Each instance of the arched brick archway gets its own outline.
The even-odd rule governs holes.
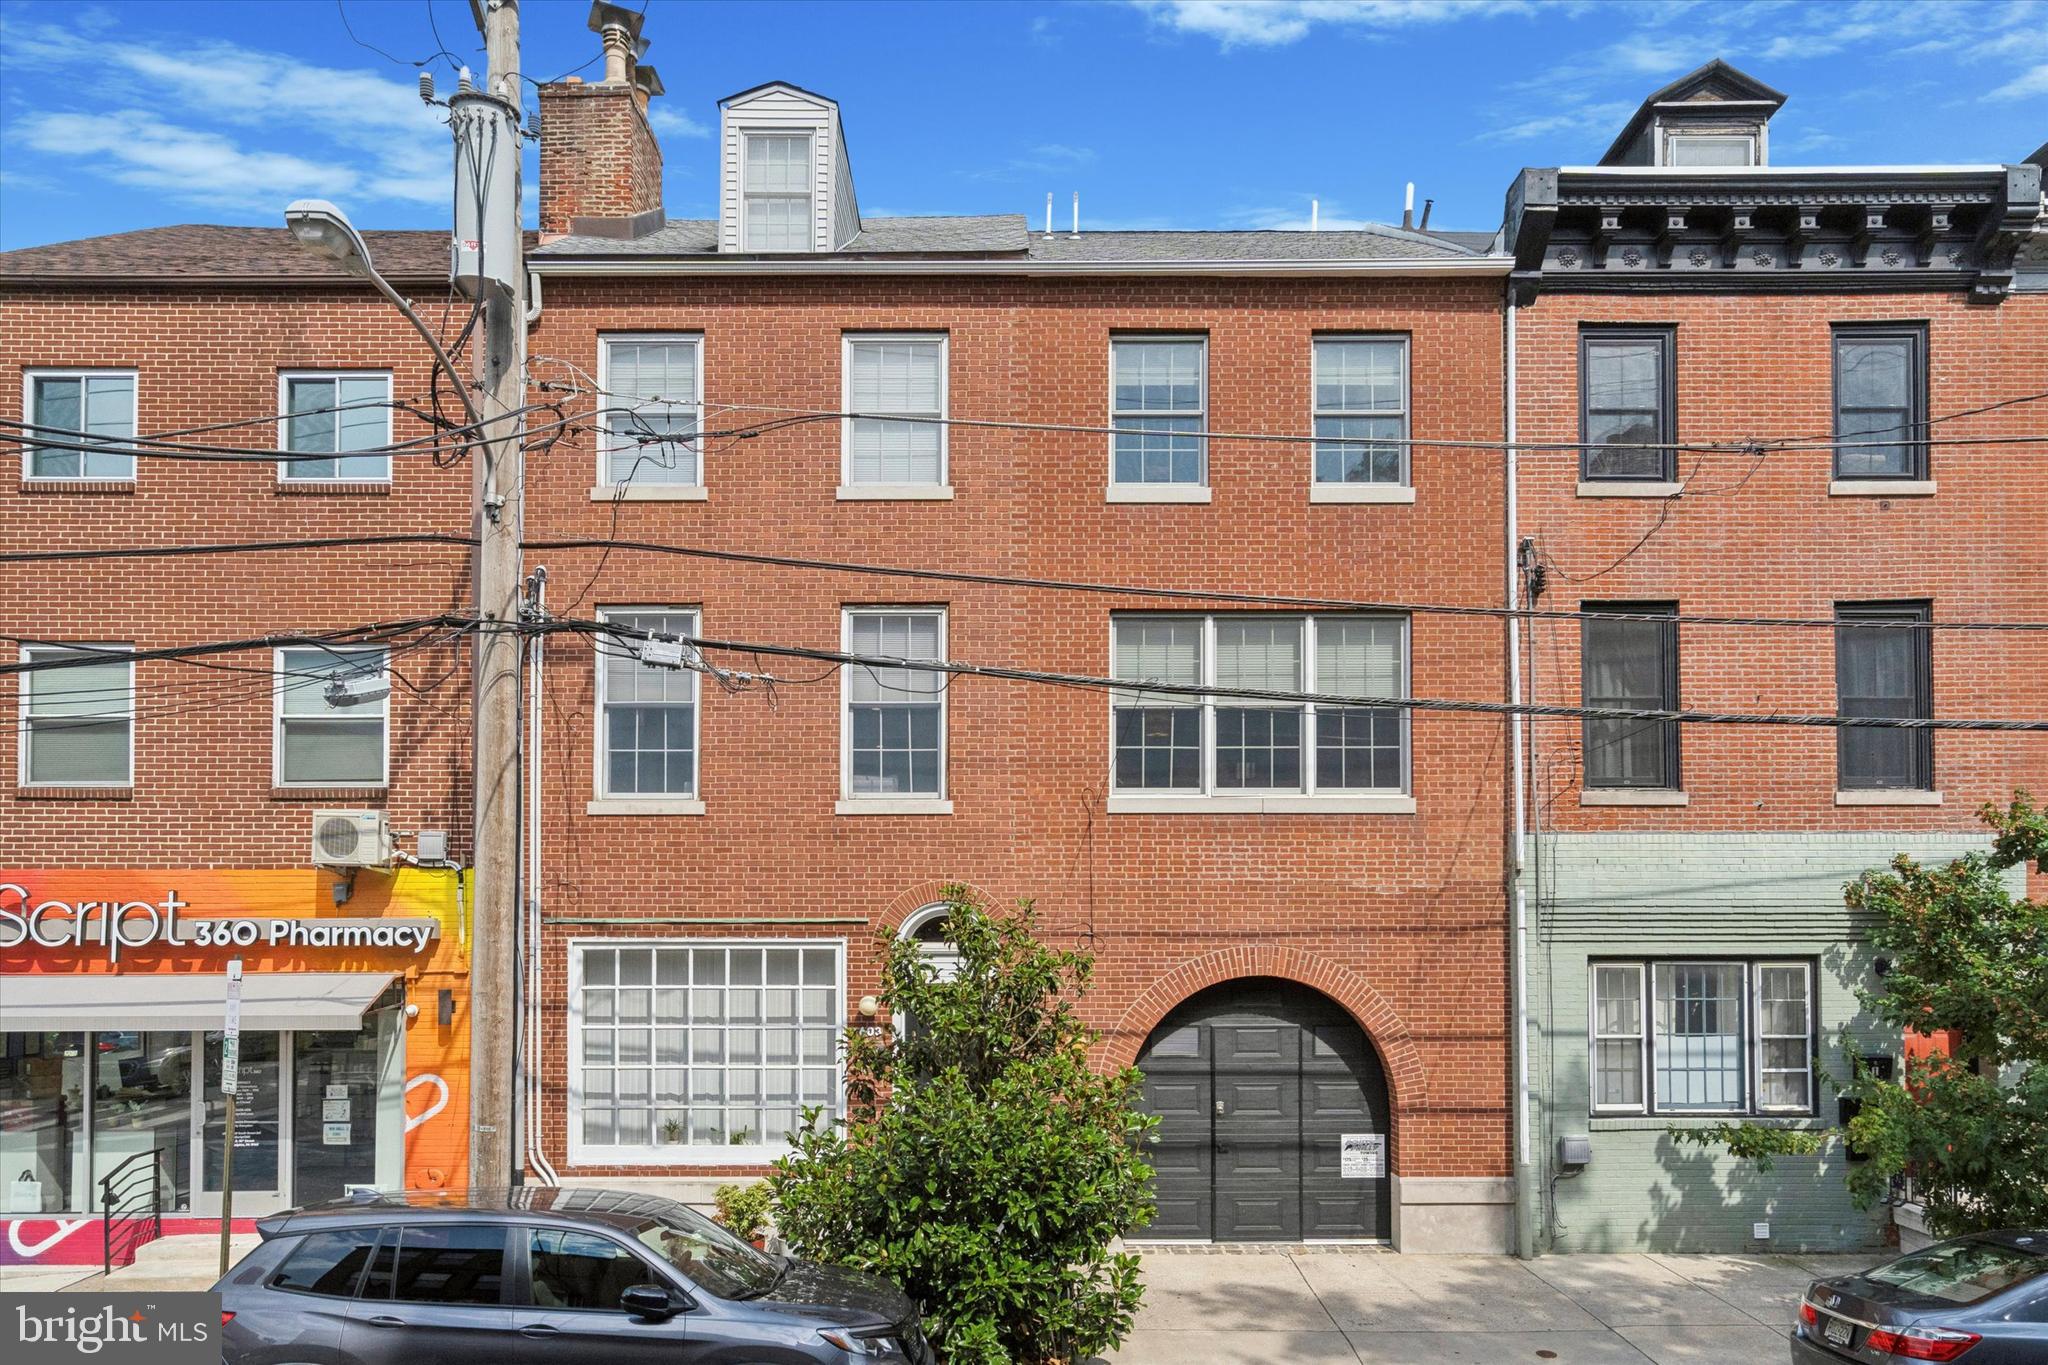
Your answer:
[[[926,907],[944,901],[947,887],[957,885],[963,887],[983,906],[999,907],[999,903],[987,889],[975,883],[950,878],[931,880],[905,888],[892,897],[875,918],[876,923],[888,925],[892,931],[899,929],[907,918]]]
[[[1132,1065],[1151,1033],[1177,1004],[1209,986],[1247,977],[1277,977],[1315,989],[1341,1005],[1361,1026],[1381,1059],[1395,1112],[1427,1106],[1428,1096],[1427,1072],[1405,1022],[1377,990],[1356,973],[1298,949],[1269,945],[1248,945],[1217,950],[1183,963],[1153,982],[1125,1012],[1103,1043],[1103,1060],[1114,1067]]]

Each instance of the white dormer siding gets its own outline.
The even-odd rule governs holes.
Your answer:
[[[785,83],[771,83],[728,98],[721,104],[721,175],[719,245],[720,252],[824,252],[845,246],[860,231],[860,221],[836,103]]]

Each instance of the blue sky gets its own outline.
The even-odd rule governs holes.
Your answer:
[[[1403,181],[1438,201],[1434,226],[1492,228],[1517,167],[1591,162],[1649,90],[1717,55],[1790,94],[1773,128],[1773,160],[1818,164],[2012,161],[2048,139],[2048,0],[1811,3],[1806,0],[1557,0],[990,0],[979,4],[649,0],[645,32],[669,93],[656,103],[671,216],[711,215],[716,98],[771,78],[791,80],[842,102],[861,205],[868,214],[1022,212],[1037,219],[1051,190],[1063,222],[1076,189],[1090,227],[1263,227],[1305,225],[1310,197],[1320,197],[1324,224],[1399,218]],[[447,222],[447,132],[414,94],[415,60],[426,60],[446,93],[456,59],[483,65],[466,0],[98,0],[0,0],[0,249],[190,220],[273,225],[287,200],[313,194],[340,202],[361,225],[433,227]],[[556,77],[596,58],[586,0],[524,0],[528,75]]]

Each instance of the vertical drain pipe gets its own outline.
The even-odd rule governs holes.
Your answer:
[[[1528,911],[1524,864],[1527,822],[1525,753],[1529,717],[1518,713],[1512,717],[1513,844],[1511,869],[1513,919],[1512,986],[1514,1129],[1515,1255],[1526,1260],[1535,1256],[1535,1188],[1530,1080],[1528,960]],[[1511,286],[1507,286],[1504,327],[1506,409],[1504,426],[1505,438],[1506,504],[1505,571],[1506,603],[1511,610],[1519,606],[1518,397],[1517,308]],[[1523,618],[1508,616],[1508,662],[1510,701],[1519,705],[1524,699],[1520,658]]]

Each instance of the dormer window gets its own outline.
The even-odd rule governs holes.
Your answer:
[[[1671,166],[1710,167],[1746,167],[1759,164],[1756,137],[1746,133],[1704,133],[1671,131],[1666,134],[1664,164]]]
[[[744,250],[763,252],[812,251],[814,244],[813,194],[814,190],[812,135],[807,132],[774,132],[745,134],[744,171]]]

